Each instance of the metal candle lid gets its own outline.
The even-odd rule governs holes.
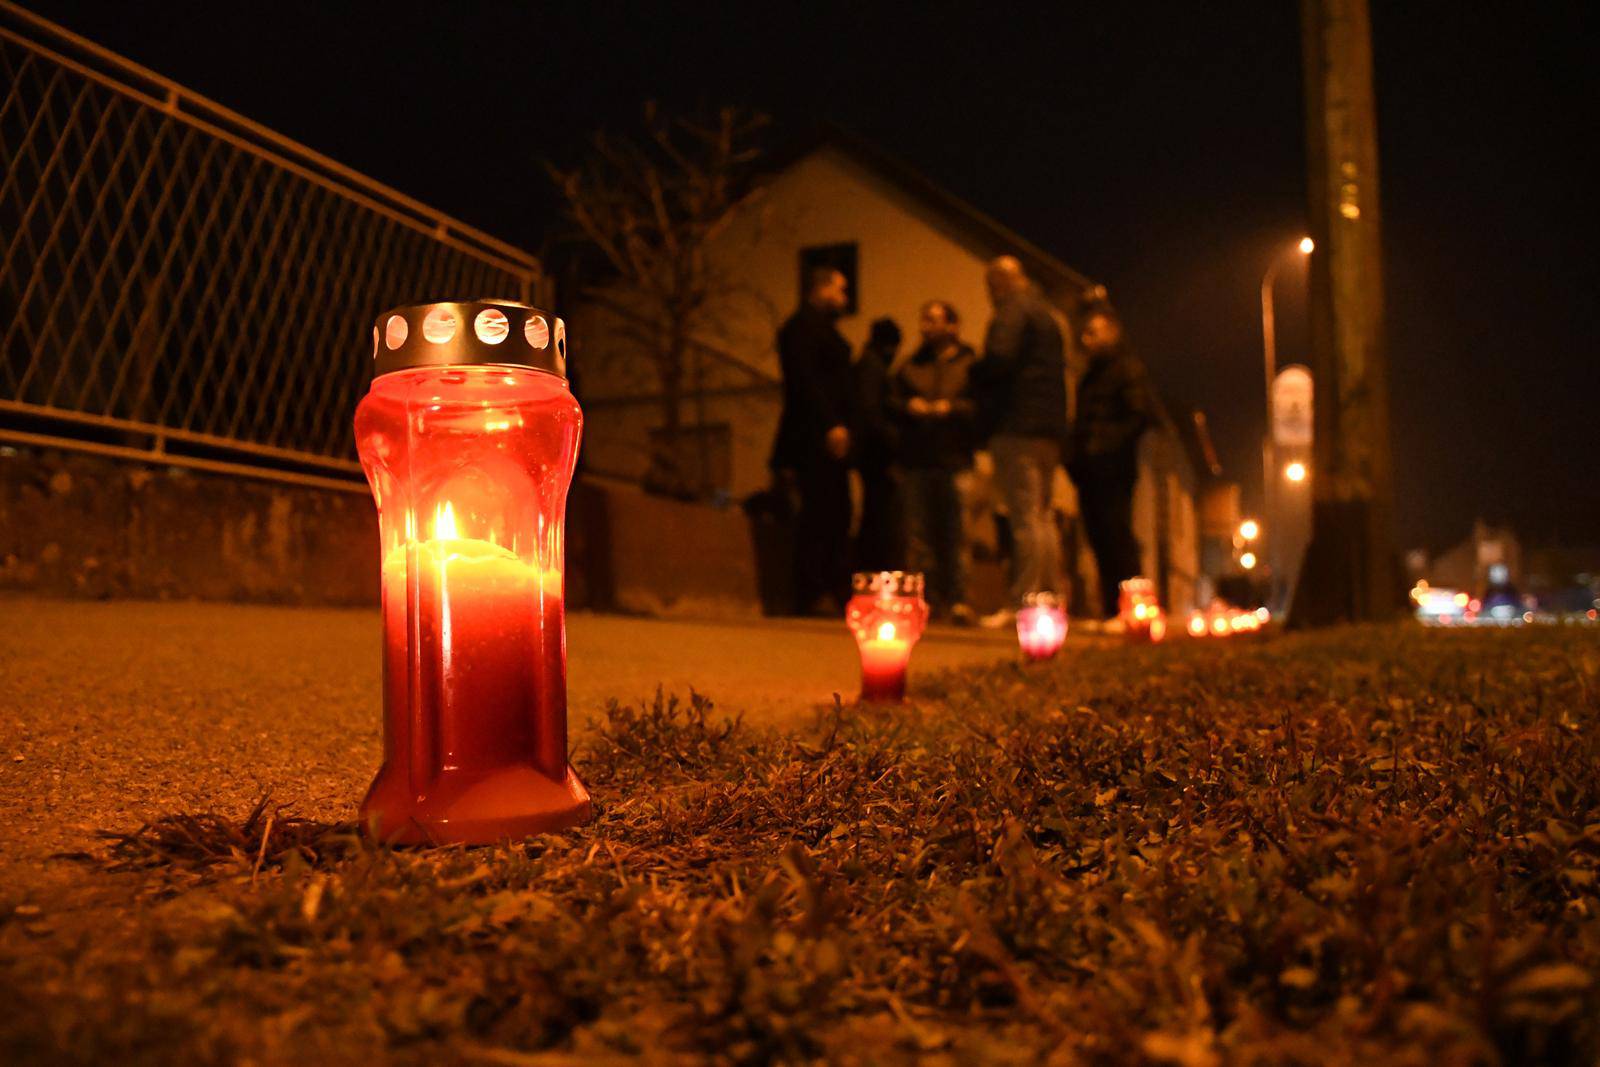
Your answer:
[[[494,299],[437,301],[399,306],[379,316],[374,329],[374,377],[411,368],[456,365],[499,365],[526,366],[566,377],[566,332],[564,322],[549,312],[514,301]]]
[[[868,594],[884,597],[904,596],[909,597],[921,597],[924,592],[924,575],[920,572],[892,571],[858,572],[852,576],[852,591],[857,594]]]

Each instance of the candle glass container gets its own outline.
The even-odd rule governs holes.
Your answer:
[[[877,702],[897,702],[904,699],[910,652],[925,629],[929,611],[923,596],[924,582],[922,573],[888,571],[858,573],[853,576],[852,587],[853,594],[846,608],[847,623],[857,641],[862,663],[861,700]]]
[[[1051,593],[1041,592],[1026,594],[1016,617],[1019,644],[1026,658],[1033,661],[1048,659],[1054,656],[1062,646],[1067,632],[1068,622],[1067,614],[1057,598]]]
[[[1137,577],[1121,581],[1119,588],[1119,615],[1124,626],[1124,632],[1128,640],[1137,643],[1157,642],[1165,638],[1166,628],[1165,614],[1159,602],[1154,582],[1147,578]]]
[[[568,764],[563,583],[565,505],[580,440],[582,414],[565,381],[565,325],[547,312],[509,301],[458,301],[400,307],[380,317],[374,337],[375,377],[355,419],[357,448],[378,509],[381,547],[384,762],[361,807],[362,824],[379,840],[401,844],[491,843],[579,824],[591,814],[588,792]]]

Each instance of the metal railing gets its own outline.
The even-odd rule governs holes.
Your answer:
[[[385,307],[447,295],[504,296],[540,303],[549,297],[539,262],[530,254],[473,229],[8,2],[0,4],[0,442],[68,448],[305,483],[354,488],[353,407],[365,389],[373,346],[370,323]]]

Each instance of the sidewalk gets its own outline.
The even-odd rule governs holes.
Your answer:
[[[0,883],[8,866],[84,846],[95,828],[131,828],[148,818],[179,810],[242,811],[263,792],[313,818],[350,818],[380,760],[379,617],[372,611],[175,602],[93,602],[0,596]],[[585,723],[613,699],[630,703],[650,698],[659,685],[686,698],[692,685],[724,711],[760,723],[802,722],[836,693],[850,702],[859,684],[856,652],[841,620],[675,621],[577,613],[569,618],[569,693],[574,744],[582,744]],[[1013,633],[935,628],[920,642],[914,660],[912,695],[933,672],[968,664],[1015,656]]]

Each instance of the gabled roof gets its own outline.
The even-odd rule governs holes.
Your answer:
[[[762,169],[770,173],[783,170],[822,149],[832,148],[944,218],[954,230],[968,236],[986,257],[1008,254],[1016,256],[1044,294],[1068,310],[1086,292],[1098,284],[1008,227],[938,185],[920,172],[855,134],[831,124],[821,124],[790,141],[771,154]]]

